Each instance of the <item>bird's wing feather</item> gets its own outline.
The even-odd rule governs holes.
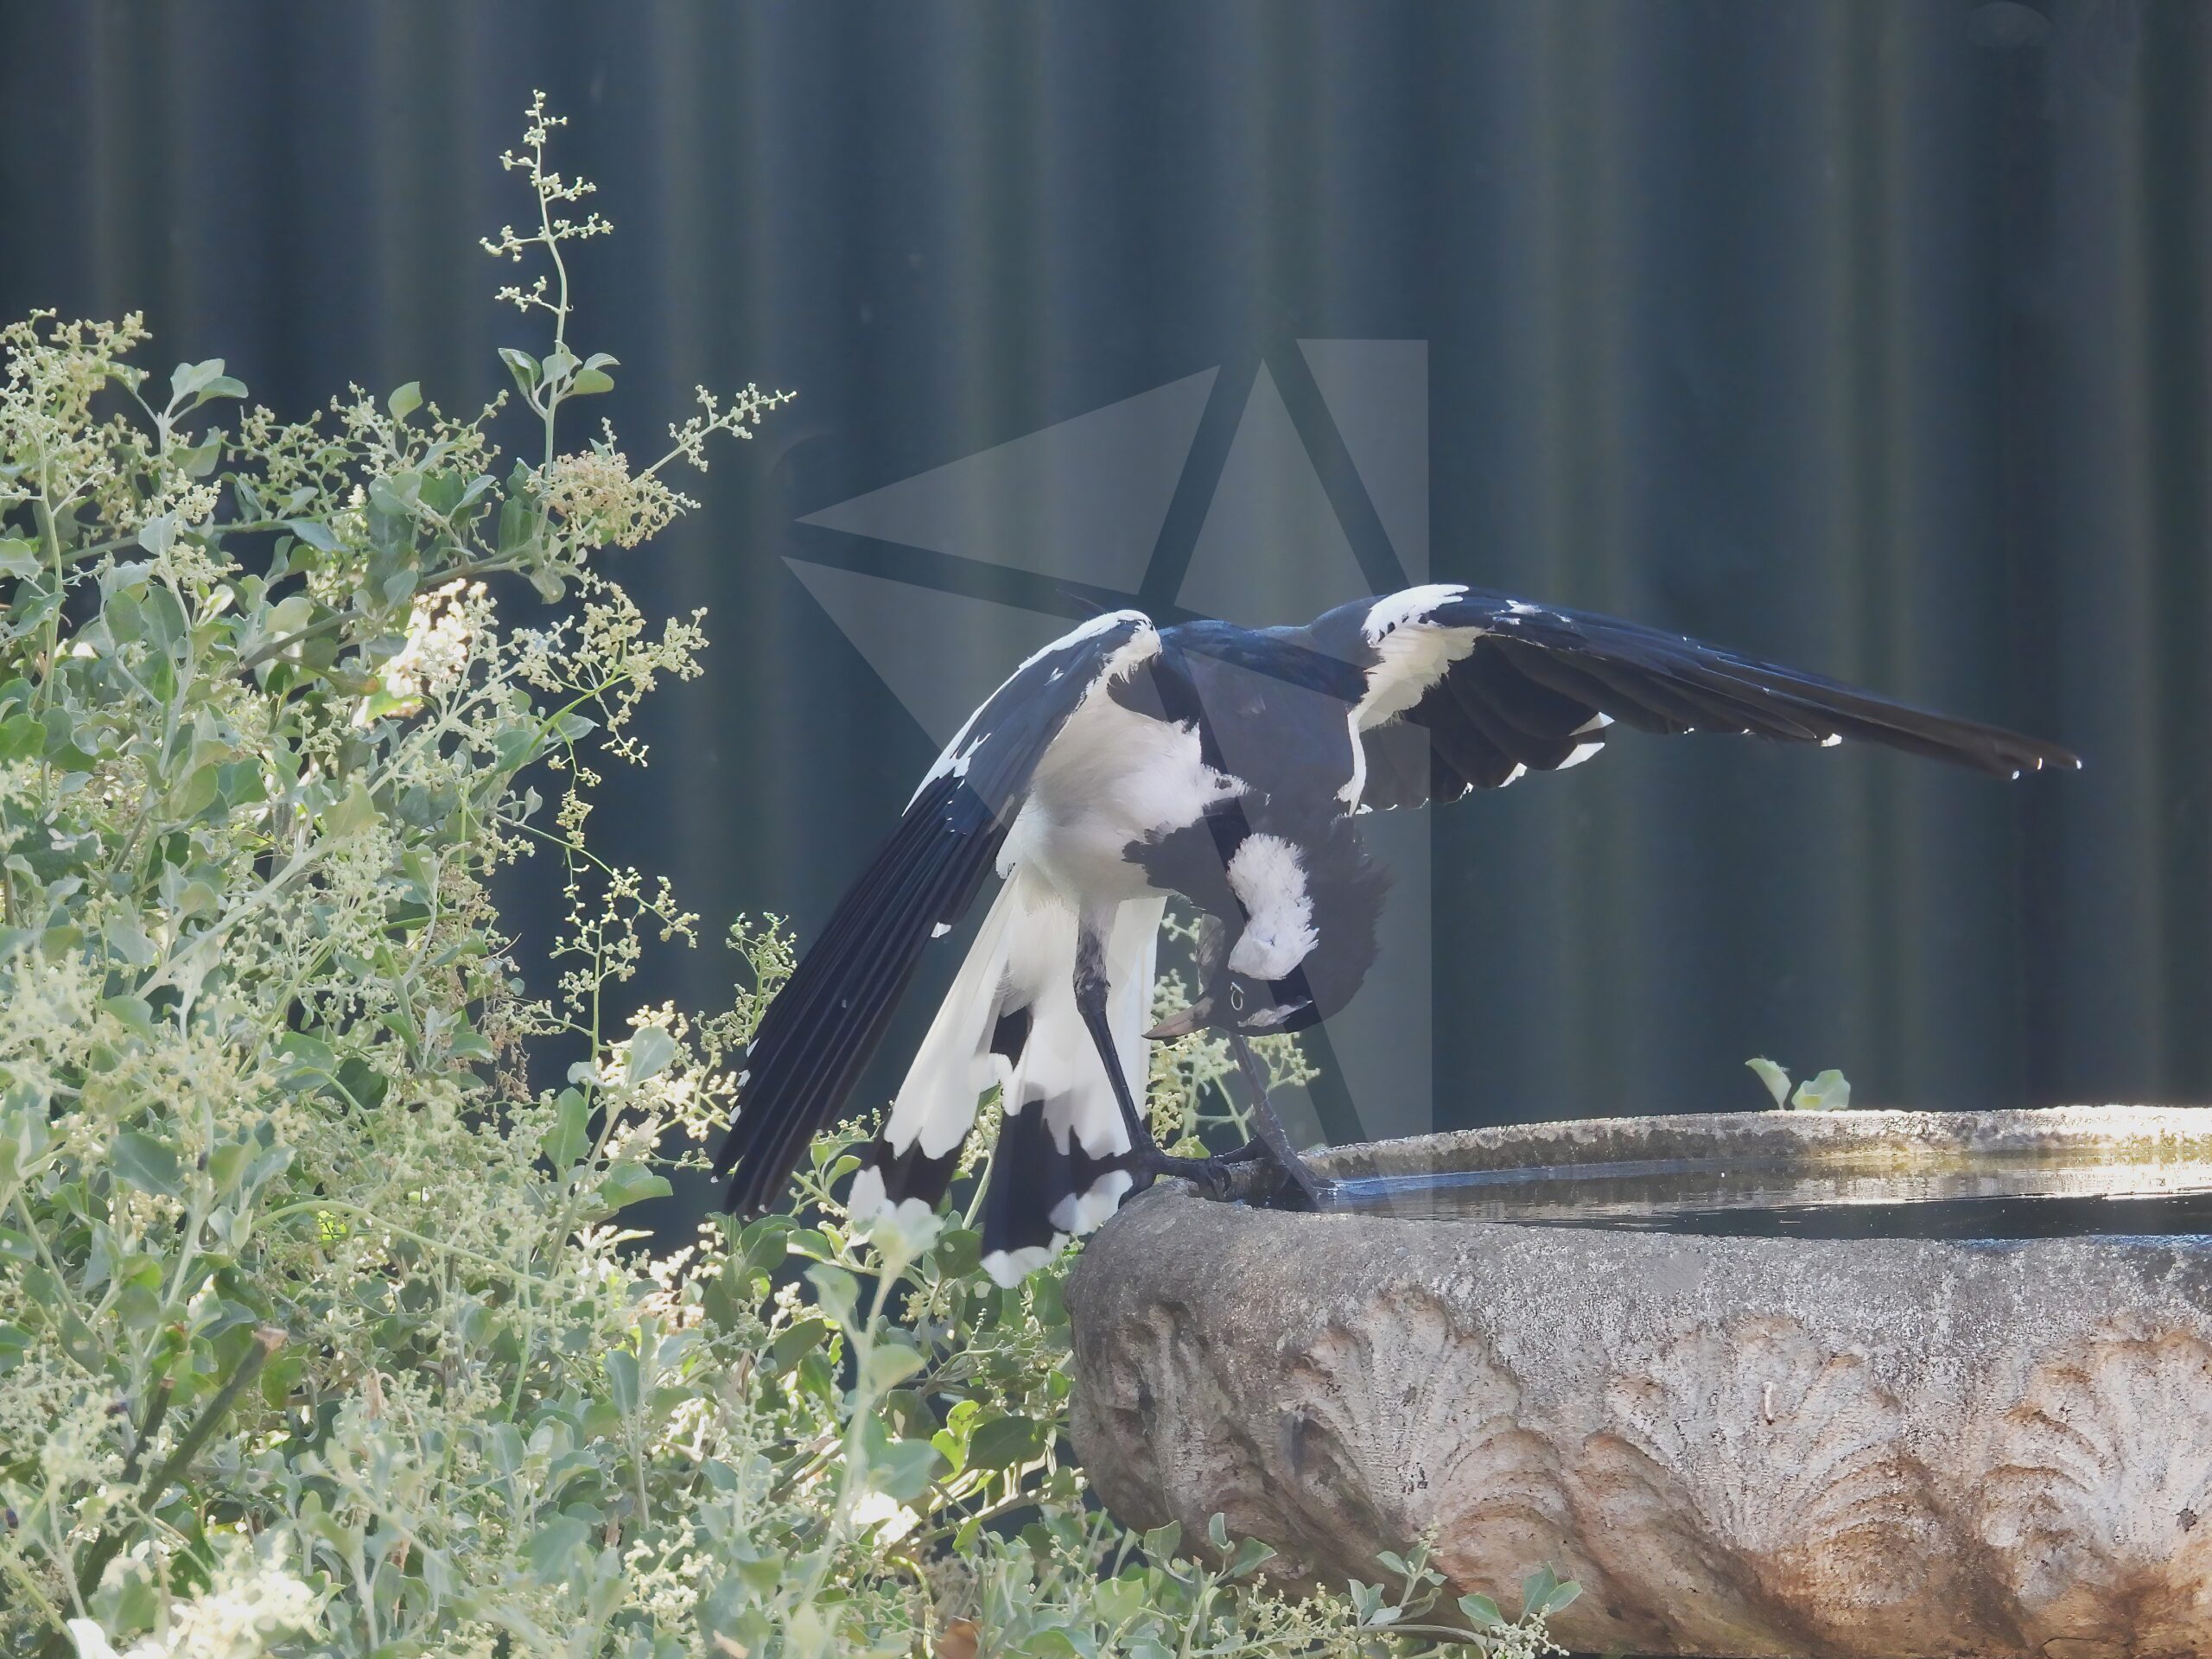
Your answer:
[[[1357,626],[1365,665],[1365,690],[1352,715],[1366,761],[1357,804],[1379,809],[1458,798],[1471,787],[1501,787],[1530,770],[1557,770],[1592,758],[1615,722],[1651,732],[1722,731],[1823,746],[1849,740],[1874,742],[2006,776],[2047,766],[2078,766],[2078,759],[2062,747],[1992,726],[1934,714],[1845,683],[1649,627],[1596,614],[1527,603],[1481,589],[1442,584],[1383,596],[1322,619],[1314,627]],[[1378,735],[1400,722],[1424,729],[1431,741],[1427,766],[1409,762],[1402,747]]]
[[[931,933],[957,923],[976,895],[1044,757],[1070,717],[1095,690],[1157,653],[1158,632],[1141,613],[1125,610],[1095,618],[1027,659],[975,714],[928,772],[891,837],[847,894],[764,1016],[748,1052],[737,1116],[716,1160],[717,1173],[730,1174],[728,1207],[743,1213],[759,1211],[780,1192],[807,1144],[836,1115],[877,1046]]]

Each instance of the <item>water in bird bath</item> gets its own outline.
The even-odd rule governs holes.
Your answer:
[[[1873,1168],[1812,1168],[1791,1160],[1688,1158],[1597,1162],[1354,1177],[1340,1183],[1344,1208],[1393,1217],[1732,1236],[1996,1240],[2082,1235],[2212,1235],[2212,1159],[1955,1153]]]

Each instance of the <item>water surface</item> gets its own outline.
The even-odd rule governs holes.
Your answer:
[[[1720,1236],[2007,1239],[2079,1235],[2212,1235],[2212,1162],[2092,1162],[1984,1158],[1921,1169],[1808,1171],[1802,1163],[1657,1161],[1356,1179],[1342,1183],[1347,1209],[1398,1217],[1649,1230]]]

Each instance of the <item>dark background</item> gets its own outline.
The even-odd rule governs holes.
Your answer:
[[[903,803],[931,747],[783,563],[798,515],[1219,364],[1221,400],[1311,336],[1428,340],[1433,573],[1662,624],[2071,743],[2088,771],[2005,786],[1888,753],[1796,752],[1725,739],[1625,741],[1598,765],[1436,815],[1438,1116],[1441,1122],[1759,1104],[1744,1057],[1847,1070],[1863,1102],[1936,1106],[2212,1099],[2212,8],[2197,0],[1369,5],[66,4],[0,3],[0,312],[147,313],[159,364],[221,354],[259,397],[295,415],[353,380],[465,405],[503,384],[492,347],[534,335],[488,297],[501,276],[474,242],[524,206],[495,162],[533,86],[573,117],[558,164],[597,179],[618,234],[577,254],[582,344],[624,360],[607,411],[642,449],[700,383],[797,386],[803,398],[696,487],[706,507],[627,569],[650,606],[711,607],[710,675],[657,701],[657,768],[620,785],[599,820],[618,857],[669,870],[715,932],[738,909],[779,909],[812,929]],[[639,996],[716,1005],[730,969],[715,949],[652,968]],[[550,932],[550,870],[517,890],[526,944]],[[1225,444],[1236,410],[1209,410],[1198,448]]]

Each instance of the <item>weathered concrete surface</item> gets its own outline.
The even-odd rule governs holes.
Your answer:
[[[1285,1215],[1211,1203],[1172,1185],[1134,1202],[1090,1243],[1068,1287],[1076,1337],[1075,1438],[1096,1489],[1118,1517],[1141,1526],[1176,1519],[1200,1535],[1211,1514],[1277,1547],[1300,1576],[1380,1578],[1372,1555],[1433,1531],[1454,1591],[1506,1592],[1545,1560],[1588,1592],[1558,1623],[1560,1639],[1586,1650],[1866,1659],[1974,1655],[2119,1659],[2212,1652],[2212,1239],[2059,1238],[1987,1243],[1732,1238],[1346,1215]],[[1683,1154],[1697,1144],[1759,1144],[1759,1156],[1886,1158],[1899,1146],[2102,1145],[2192,1159],[2212,1154],[2212,1111],[2069,1109],[2064,1113],[1780,1115],[1545,1127],[1346,1149],[1329,1160],[1338,1174]]]

